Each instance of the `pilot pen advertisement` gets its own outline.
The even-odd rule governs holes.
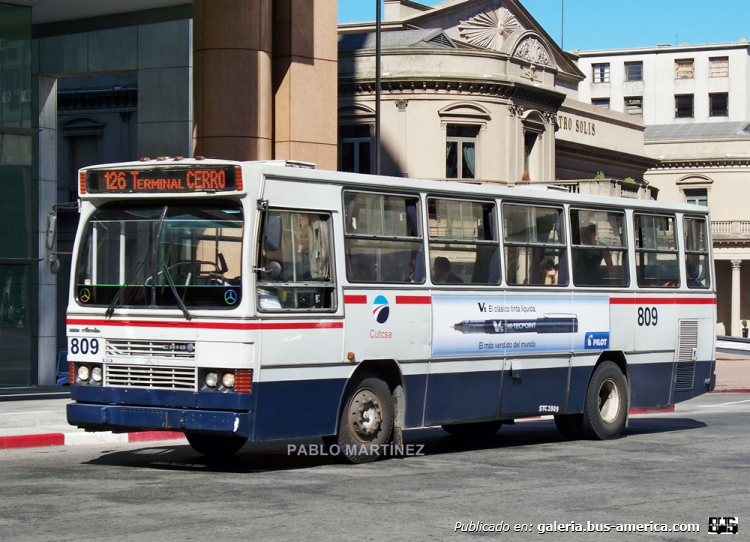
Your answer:
[[[432,299],[433,345],[433,356],[469,355],[574,351],[607,349],[609,345],[609,297],[537,296],[446,296],[434,295]]]

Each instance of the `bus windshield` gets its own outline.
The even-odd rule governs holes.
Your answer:
[[[79,252],[75,298],[83,305],[101,305],[115,307],[147,307],[231,309],[241,301],[241,265],[243,222],[241,206],[225,201],[212,201],[210,205],[182,203],[178,205],[148,204],[123,205],[98,209],[86,224]]]

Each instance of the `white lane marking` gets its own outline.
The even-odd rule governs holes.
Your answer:
[[[743,403],[750,402],[750,399],[746,400],[744,400],[726,403],[711,405],[695,405],[699,408],[709,408],[725,406],[733,405]]]

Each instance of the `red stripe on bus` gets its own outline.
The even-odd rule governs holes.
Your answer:
[[[630,297],[628,298],[610,298],[610,304],[617,305],[657,304],[697,305],[716,305],[716,297],[708,298],[692,298],[648,297]]]
[[[162,328],[166,327],[177,328],[206,329],[247,330],[303,329],[338,329],[343,328],[343,322],[295,322],[233,323],[203,322],[177,322],[122,320],[90,320],[68,319],[66,325],[73,325],[127,327],[139,327]]]
[[[396,304],[431,304],[431,296],[396,296]]]
[[[367,295],[344,295],[344,304],[367,304]]]

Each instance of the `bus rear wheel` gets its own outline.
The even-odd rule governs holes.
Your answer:
[[[626,422],[629,391],[626,379],[619,367],[611,361],[605,361],[596,368],[591,378],[585,399],[583,417],[583,430],[586,437],[596,440],[611,439],[617,437],[624,427]]]
[[[365,463],[377,460],[381,455],[381,446],[388,444],[392,431],[394,418],[392,394],[388,386],[376,373],[369,371],[362,371],[355,375],[349,385],[339,423],[338,444],[342,457],[353,463]]]
[[[445,425],[441,427],[452,436],[468,439],[480,439],[492,437],[498,431],[502,425],[502,421],[488,421],[482,422]]]
[[[246,438],[232,435],[228,436],[186,432],[185,435],[192,448],[199,453],[213,459],[222,459],[230,457],[237,452],[243,447],[247,440]]]

